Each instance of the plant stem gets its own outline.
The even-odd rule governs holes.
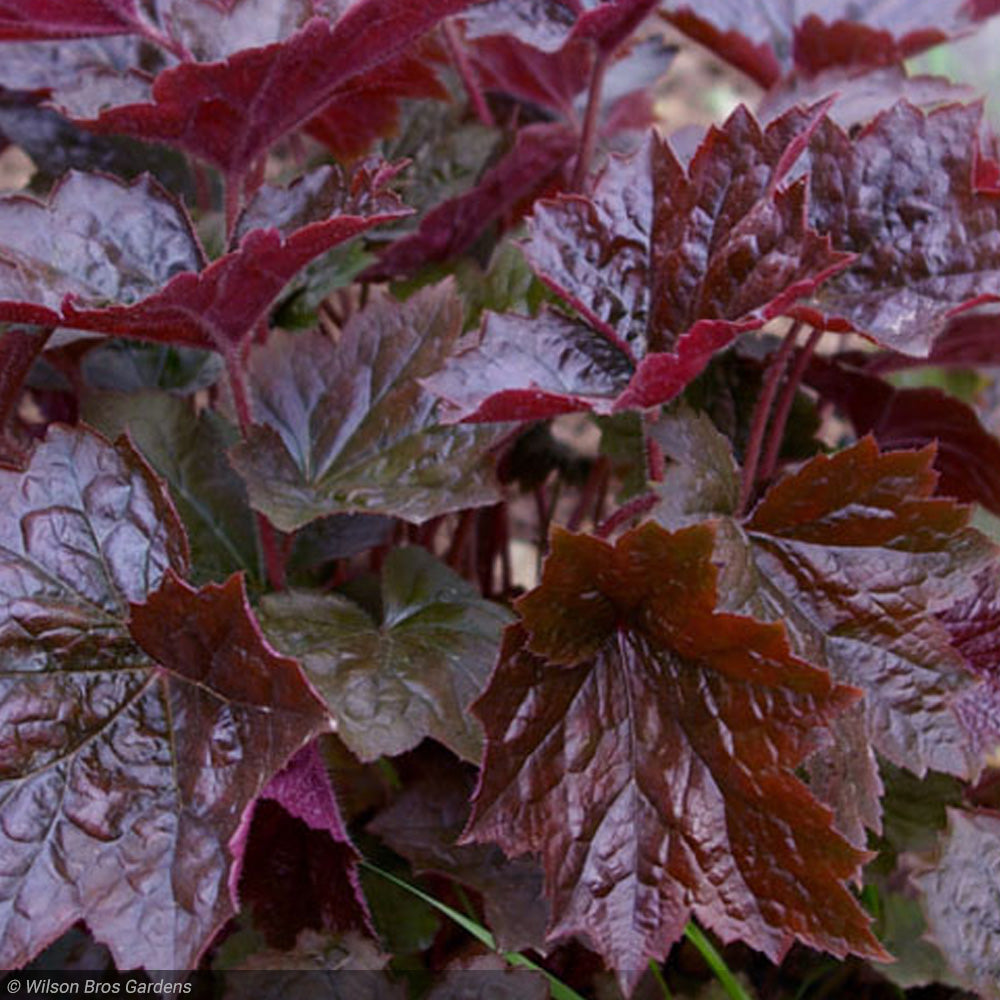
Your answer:
[[[693,921],[689,921],[685,928],[684,935],[700,953],[719,981],[730,1000],[753,1000],[735,977],[722,956],[707,937]]]
[[[268,579],[271,586],[276,590],[285,590],[286,584],[285,563],[278,540],[276,530],[267,517],[258,511],[255,516]],[[252,424],[252,416],[244,370],[237,349],[232,349],[226,353],[225,362],[240,431],[244,441],[248,440],[249,434]]]
[[[822,335],[820,330],[813,329],[804,347],[799,350],[777,403],[775,410],[767,446],[760,468],[761,479],[766,481],[773,477],[790,412],[807,366]]]
[[[596,145],[602,91],[607,59],[605,54],[595,48],[595,60],[592,68],[587,100],[587,104],[575,169],[570,190],[580,191],[589,170]]]
[[[767,370],[761,392],[754,409],[749,440],[744,458],[739,511],[745,513],[753,493],[764,436],[778,387],[797,337],[801,324],[796,321],[790,328]]]
[[[652,491],[634,498],[623,505],[615,511],[595,529],[595,535],[600,538],[607,538],[620,526],[633,518],[638,517],[652,509],[660,500],[660,495]]]
[[[496,123],[477,80],[473,68],[468,59],[462,39],[454,22],[449,19],[444,22],[444,33],[450,56],[462,81],[471,106],[482,124],[493,128]]]

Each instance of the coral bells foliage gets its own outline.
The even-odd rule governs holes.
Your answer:
[[[146,969],[365,968],[378,995],[450,996],[460,970],[475,969],[505,995],[630,996],[652,987],[690,998],[705,988],[679,941],[685,937],[735,980],[782,998],[890,981],[999,996],[1000,828],[992,766],[1000,732],[1000,450],[994,373],[1000,361],[1000,146],[968,91],[947,80],[910,76],[902,61],[995,15],[993,0],[895,3],[600,0],[0,0],[0,151],[21,150],[34,169],[0,199],[0,959],[7,968],[65,963],[85,944],[87,962]],[[763,99],[709,125],[663,119],[657,96],[700,63],[674,58],[690,38],[764,89]],[[443,919],[460,907],[478,943]],[[505,961],[537,968],[512,985]],[[402,984],[400,967],[442,975]]]

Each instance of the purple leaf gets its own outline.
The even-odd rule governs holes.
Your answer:
[[[829,361],[813,359],[805,380],[849,417],[859,435],[872,434],[884,450],[919,448],[931,443],[936,443],[934,466],[940,476],[935,492],[967,502],[977,502],[1000,516],[1000,442],[983,426],[975,412],[964,402],[936,388],[896,388],[876,376]]]
[[[261,929],[275,947],[291,947],[300,931],[308,928],[339,932],[358,929],[373,933],[370,914],[362,895],[358,867],[360,856],[346,832],[317,741],[298,752],[281,771],[274,775],[260,794],[242,856],[238,855],[240,902],[253,910],[255,927]]]
[[[0,40],[31,41],[142,32],[144,26],[134,0],[0,0]]]
[[[1000,191],[980,191],[975,185],[980,107],[951,105],[926,114],[903,101],[880,115],[854,138],[830,120],[822,122],[810,144],[810,223],[830,237],[836,249],[858,255],[855,263],[821,288],[802,317],[833,330],[859,330],[891,349],[924,356],[954,313],[1000,296]]]
[[[276,770],[313,735],[328,728],[328,717],[294,661],[279,657],[262,640],[239,577],[196,591],[177,578],[188,562],[183,531],[163,487],[124,439],[114,447],[89,431],[52,429],[23,474],[0,471],[0,503],[8,513],[0,527],[0,653],[5,667],[0,696],[4,738],[0,742],[0,802],[7,873],[0,896],[0,959],[7,968],[24,963],[80,918],[111,948],[119,967],[190,968],[235,908],[230,891],[231,849],[249,806]]]

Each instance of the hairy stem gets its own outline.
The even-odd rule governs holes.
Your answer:
[[[766,449],[760,467],[760,476],[765,481],[773,478],[788,419],[799,387],[807,367],[821,336],[821,331],[813,329],[803,348],[798,352],[775,408],[774,415]]]
[[[750,435],[744,459],[741,484],[740,511],[745,512],[753,494],[764,437],[774,400],[801,325],[796,321],[790,328],[767,370],[762,388],[753,413]]]
[[[607,538],[622,525],[652,509],[660,500],[659,493],[649,492],[633,498],[615,511],[595,529],[595,535],[600,538]]]

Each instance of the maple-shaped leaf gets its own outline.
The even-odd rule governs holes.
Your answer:
[[[249,362],[255,426],[230,457],[247,484],[252,505],[284,530],[293,530],[318,517],[340,512],[387,513],[417,522],[456,509],[485,505],[499,498],[489,449],[500,440],[496,431],[467,427],[441,427],[436,416],[436,399],[417,381],[437,371],[460,335],[462,306],[449,282],[420,291],[403,304],[384,295],[350,320],[337,342],[318,331],[296,334],[273,330],[266,344],[254,348]]]
[[[348,835],[316,740],[298,752],[266,785],[257,801],[246,840],[237,845],[240,905],[252,909],[254,929],[262,932],[273,947],[291,948],[300,932],[307,929],[341,932],[360,930],[372,934],[371,919],[361,891],[358,863],[361,857]]]
[[[623,535],[615,545],[558,530],[553,534],[541,584],[516,605],[524,621],[508,628],[491,685],[473,708],[487,731],[487,751],[466,838],[499,843],[508,853],[541,852],[552,913],[549,935],[584,934],[631,991],[652,957],[664,955],[693,915],[727,941],[740,939],[779,962],[795,938],[837,954],[882,955],[865,917],[843,882],[856,875],[865,856],[833,831],[831,814],[791,772],[820,741],[824,726],[858,694],[832,683],[827,673],[793,656],[781,626],[717,610],[712,526],[700,524],[671,533],[649,522]]]
[[[686,170],[666,142],[653,133],[634,157],[611,160],[589,196],[569,195],[537,203],[525,252],[538,277],[577,311],[589,327],[589,338],[572,325],[563,349],[572,369],[594,377],[590,393],[575,377],[572,397],[608,396],[605,358],[614,354],[635,371],[606,408],[652,406],[675,397],[739,333],[759,327],[846,264],[848,257],[831,249],[829,240],[809,229],[805,219],[805,181],[780,187],[819,119],[796,108],[764,129],[741,107],[720,127],[711,130]],[[508,320],[480,345],[477,356],[462,358],[456,378],[485,385],[491,380],[496,392],[539,390],[545,416],[552,413],[552,396],[570,396],[560,385],[566,378],[557,368],[549,379],[539,373],[538,357],[549,351],[557,363],[563,359],[550,321]],[[530,340],[539,333],[548,339],[543,353]],[[531,372],[532,382],[524,384],[521,371]]]
[[[110,947],[119,967],[190,968],[235,907],[230,890],[231,848],[248,806],[290,755],[328,724],[326,713],[294,661],[279,656],[265,643],[248,605],[240,577],[196,591],[178,577],[188,562],[183,530],[162,486],[124,438],[114,447],[91,431],[52,428],[23,473],[0,472],[0,660],[4,668],[0,688],[0,796],[5,864],[0,903],[0,959],[7,968],[23,964],[80,918]]]
[[[937,388],[897,388],[875,375],[825,359],[813,359],[806,376],[806,382],[818,391],[823,398],[835,404],[850,420],[858,434],[872,434],[885,451],[921,447],[936,441],[934,465],[940,476],[936,492],[967,502],[977,502],[1000,516],[1000,442],[984,427],[976,413],[969,405]]]
[[[230,355],[261,319],[289,280],[314,257],[380,223],[409,213],[385,187],[395,170],[384,166],[362,165],[348,178],[332,167],[322,167],[284,188],[263,187],[238,220],[239,246],[207,265],[184,207],[146,175],[127,185],[105,175],[70,172],[53,191],[46,205],[20,194],[0,200],[0,319],[56,325],[199,347],[211,347]]]
[[[835,64],[862,68],[892,65],[965,31],[977,21],[995,12],[990,0],[981,8],[964,0],[876,0],[863,6],[848,0],[812,0],[807,4],[786,3],[779,0],[706,0],[693,5],[689,0],[670,0],[661,13],[673,25],[744,72],[767,90],[794,67],[811,74]]]
[[[888,348],[923,356],[956,312],[1000,296],[1000,245],[994,237],[1000,221],[1000,190],[978,190],[975,181],[981,106],[949,105],[926,114],[902,100],[853,136],[828,118],[819,125],[810,143],[810,223],[831,238],[836,248],[857,255],[856,263],[819,289],[812,304],[822,315],[803,312],[811,321],[835,330],[859,330]]]
[[[941,950],[963,983],[976,991],[976,995],[989,1000],[1000,1000],[1000,949],[995,928],[1000,917],[1000,815],[993,811],[949,809],[947,830],[932,867],[914,878],[923,895],[923,908],[927,918],[930,938]]]
[[[279,138],[315,117],[349,80],[392,59],[446,17],[468,8],[474,0],[427,0],[416,5],[409,0],[357,0],[333,23],[323,17],[312,17],[299,31],[274,44],[243,49],[223,61],[200,63],[186,62],[159,73],[145,101],[110,107],[86,121],[87,126],[101,132],[120,132],[180,147],[217,167],[235,187],[249,169]]]
[[[421,548],[394,549],[386,560],[382,571],[381,620],[376,622],[359,604],[333,594],[302,592],[269,595],[262,601],[262,623],[277,647],[297,657],[327,701],[341,739],[363,761],[396,755],[412,748],[430,735],[467,760],[480,760],[481,736],[466,710],[484,687],[508,616],[499,605],[483,600],[472,586]]]
[[[751,592],[741,604],[760,616],[786,621],[799,649],[811,648],[838,681],[863,688],[870,744],[891,761],[922,775],[928,768],[964,777],[975,776],[982,764],[982,750],[959,716],[959,705],[984,693],[984,685],[970,670],[940,617],[970,595],[980,574],[997,573],[997,549],[968,524],[970,510],[933,495],[937,478],[933,470],[934,448],[881,454],[870,436],[831,457],[818,456],[771,488],[746,522],[753,566]],[[969,607],[970,621],[983,623],[987,608]]]

